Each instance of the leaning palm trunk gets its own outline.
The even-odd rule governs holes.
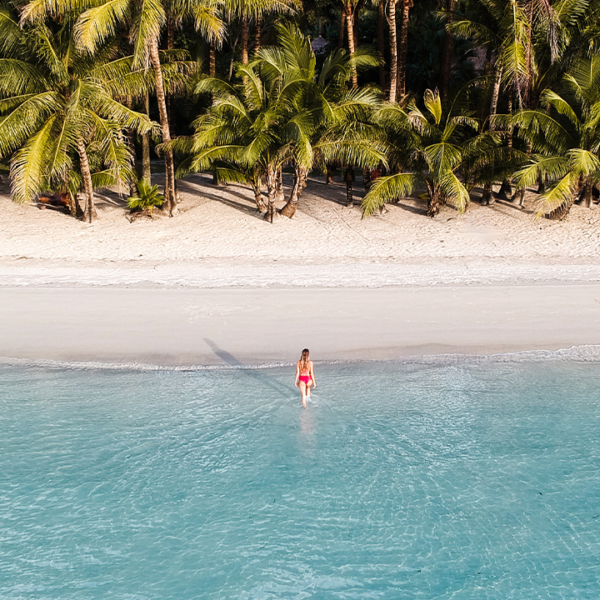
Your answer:
[[[165,185],[165,197],[164,208],[168,213],[169,216],[173,216],[177,213],[175,189],[175,175],[173,153],[168,144],[171,140],[168,118],[166,100],[157,40],[151,40],[150,47],[150,57],[155,76],[155,81],[156,91],[162,135],[162,142],[167,145],[164,151],[166,180]]]
[[[305,167],[300,166],[296,166],[295,171],[295,177],[289,201],[286,204],[281,211],[281,215],[291,218],[294,216],[297,210],[299,198],[306,184],[307,170]]]
[[[562,204],[545,215],[547,219],[556,220],[561,220],[567,216],[577,197],[574,193],[571,198]]]
[[[94,204],[94,199],[93,186],[89,162],[84,142],[80,137],[77,142],[77,146],[80,162],[81,173],[83,180],[86,197],[86,203],[84,213],[83,220],[91,224],[97,216]]]
[[[273,165],[269,164],[266,171],[266,178],[268,197],[267,211],[264,218],[271,223],[273,223],[276,215],[275,201],[277,184],[276,181],[276,170]]]

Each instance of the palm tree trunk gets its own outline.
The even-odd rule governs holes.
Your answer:
[[[547,219],[556,220],[561,220],[566,217],[575,202],[577,197],[575,193],[571,198],[560,206],[551,211],[545,215]]]
[[[352,208],[354,204],[353,201],[353,183],[354,175],[352,167],[347,167],[345,175],[346,186],[347,200],[347,207]]]
[[[346,20],[345,9],[345,5],[341,11],[340,23],[338,41],[338,48],[342,49],[344,47],[345,33],[345,26]]]
[[[241,33],[242,53],[241,58],[243,66],[244,65],[248,64],[248,19],[247,14],[244,10],[241,17]]]
[[[150,51],[150,58],[155,75],[155,84],[162,135],[163,144],[171,141],[164,87],[157,40],[156,39],[151,41],[149,49]],[[173,153],[169,147],[164,150],[165,166],[165,196],[164,209],[168,211],[168,216],[173,216],[177,213],[175,189],[175,177]]]
[[[390,67],[390,78],[388,98],[390,103],[396,103],[398,67],[397,27],[396,29],[396,0],[389,0],[389,5],[388,24],[390,33],[389,38],[391,56]]]
[[[94,197],[93,186],[88,158],[84,142],[80,137],[77,142],[77,146],[80,162],[81,173],[83,180],[86,197],[86,202],[83,220],[91,224],[97,216],[94,204]]]
[[[363,167],[363,184],[366,192],[368,192],[371,186],[372,181],[371,180],[371,171],[369,168],[365,167],[364,169]]]
[[[522,188],[517,190],[512,198],[512,203],[517,206],[522,210],[524,206],[524,200],[526,188]],[[532,152],[532,144],[530,140],[527,140],[525,149],[528,156],[530,157]]]
[[[276,199],[279,200],[284,198],[283,181],[283,167],[279,167],[276,171]]]
[[[267,208],[264,202],[262,194],[261,183],[261,178],[259,174],[254,174],[252,180],[252,186],[254,194],[255,201],[257,208],[257,212],[263,212]]]
[[[440,209],[440,191],[438,187],[432,184],[428,184],[428,190],[429,194],[428,201],[428,207],[427,216],[431,217],[435,217],[439,213]]]
[[[353,59],[355,52],[354,27],[354,21],[353,23],[354,16],[351,3],[346,1],[345,5],[346,19],[346,25],[348,41],[348,48],[351,59]],[[357,73],[355,65],[351,64],[351,80],[353,89],[358,89],[358,84]]]
[[[291,218],[295,215],[298,205],[298,201],[305,184],[307,173],[307,168],[300,166],[296,166],[294,182],[289,200],[281,211],[281,215]]]
[[[262,23],[262,15],[258,14],[256,18],[255,29],[255,39],[254,52],[257,53],[260,51],[261,47]]]
[[[132,159],[133,173],[137,174],[138,170],[136,154],[135,140],[133,130],[127,127],[124,132],[127,145],[131,154]],[[135,181],[132,178],[129,182],[130,195],[133,196],[137,194],[137,189]],[[133,103],[132,96],[129,95],[124,98],[124,105],[131,110]]]
[[[442,63],[442,69],[440,81],[440,95],[442,102],[446,102],[448,98],[449,85],[452,63],[453,42],[451,33],[446,29],[444,37],[444,43]],[[447,20],[448,24],[452,23],[455,0],[447,0],[447,11],[448,15]]]
[[[512,196],[512,189],[511,180],[508,178],[502,181],[502,183],[498,193],[499,196],[508,201]],[[510,149],[513,145],[513,140],[512,133],[509,132],[507,136],[507,145]],[[512,98],[513,97],[509,96],[508,103],[508,114],[512,114]]]
[[[277,184],[276,183],[276,170],[272,164],[268,164],[266,173],[268,197],[267,211],[264,218],[271,223],[273,223],[276,215],[275,202]]]
[[[585,179],[580,197],[582,202],[583,207],[587,208],[591,208],[592,204],[592,197],[593,183],[590,177]]]
[[[334,177],[333,170],[332,166],[328,164],[327,166],[326,164],[326,185],[328,185],[332,184],[334,180],[333,177]]]
[[[78,219],[83,219],[84,215],[84,211],[81,207],[78,193],[73,194],[69,191],[69,204],[71,215]]]
[[[502,74],[503,70],[501,60],[497,59],[495,67],[495,76],[492,93],[492,96],[490,104],[490,121],[497,113],[497,108],[499,97],[501,85]],[[490,129],[494,129],[493,123],[490,122]]]
[[[365,0],[358,0],[353,11],[353,35],[355,47],[359,45],[359,30],[360,16],[360,12],[364,6]]]
[[[384,25],[385,15],[385,0],[379,0],[378,5],[378,49],[381,62],[379,66],[379,76],[381,91],[385,90],[385,29]]]
[[[175,46],[175,22],[173,17],[168,11],[167,18],[167,50],[173,50]],[[171,94],[167,94],[167,112],[169,120],[169,127],[171,131],[173,128],[173,99]]]
[[[397,97],[399,101],[402,101],[406,95],[406,68],[407,60],[408,38],[409,13],[411,5],[411,0],[402,0],[402,6],[400,34],[398,42],[397,63]]]
[[[497,106],[499,97],[502,73],[502,66],[501,62],[498,58],[495,67],[495,77],[492,92],[492,96],[490,104],[489,126],[490,130],[494,130],[495,126],[492,118],[497,114]],[[495,203],[495,200],[492,192],[492,184],[488,182],[484,186],[482,197],[482,205],[489,205]]]
[[[151,170],[150,147],[150,133],[148,132],[142,134],[142,178],[151,186]],[[149,116],[149,94],[146,94],[145,99],[145,113]]]
[[[216,74],[216,47],[214,41],[209,42],[209,75],[214,78]]]

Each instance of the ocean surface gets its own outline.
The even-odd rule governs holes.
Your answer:
[[[123,600],[204,599],[367,599],[472,600],[598,599],[600,595],[600,363],[564,361],[468,361],[316,365],[318,385],[307,411],[301,408],[291,368],[208,370],[121,370],[0,366],[0,600],[115,599]]]

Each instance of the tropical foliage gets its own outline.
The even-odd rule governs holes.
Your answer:
[[[110,186],[138,203],[153,198],[144,211],[161,204],[165,215],[177,214],[177,179],[193,172],[212,172],[215,183],[240,182],[252,187],[257,207],[271,224],[279,213],[293,218],[311,171],[326,173],[329,183],[336,168],[344,173],[349,207],[353,204],[352,183],[357,170],[362,172],[366,193],[361,207],[365,216],[409,193],[417,193],[427,199],[427,214],[434,218],[445,203],[462,212],[479,196],[485,205],[501,198],[522,206],[525,188],[538,187],[538,214],[562,219],[576,201],[590,207],[600,192],[600,55],[599,0],[433,0],[366,3],[362,0],[155,0],[141,3],[130,0],[16,0],[0,4],[0,160],[9,164],[14,201],[31,203],[42,191],[69,193],[74,214],[93,221],[95,190]],[[151,181],[150,160],[152,153],[165,161],[164,203]],[[284,171],[294,176],[285,205],[278,211]]]

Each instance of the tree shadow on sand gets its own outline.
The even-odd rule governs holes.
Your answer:
[[[257,209],[255,204],[251,203],[250,198],[242,192],[238,192],[235,188],[239,188],[251,194],[251,190],[247,187],[231,184],[221,188],[210,183],[205,179],[193,181],[178,180],[178,187],[179,191],[192,195],[197,194],[204,198],[222,203],[252,217],[262,220],[263,216]],[[223,195],[218,194],[218,190],[223,190]],[[231,196],[232,196],[240,201],[232,199]]]
[[[256,383],[269,388],[276,392],[287,400],[291,394],[295,394],[297,391],[296,389],[283,383],[272,377],[263,369],[252,369],[248,368],[237,360],[233,355],[221,348],[212,340],[204,338],[205,343],[210,347],[214,354],[222,360],[226,364],[233,367],[238,367],[242,372]]]
[[[346,185],[344,180],[340,177],[336,178],[332,184],[326,184],[324,177],[311,175],[307,181],[308,185],[306,189],[306,193],[311,194],[321,200],[346,207],[347,203]],[[359,208],[366,193],[363,186],[362,177],[358,177],[353,183],[354,208]]]

